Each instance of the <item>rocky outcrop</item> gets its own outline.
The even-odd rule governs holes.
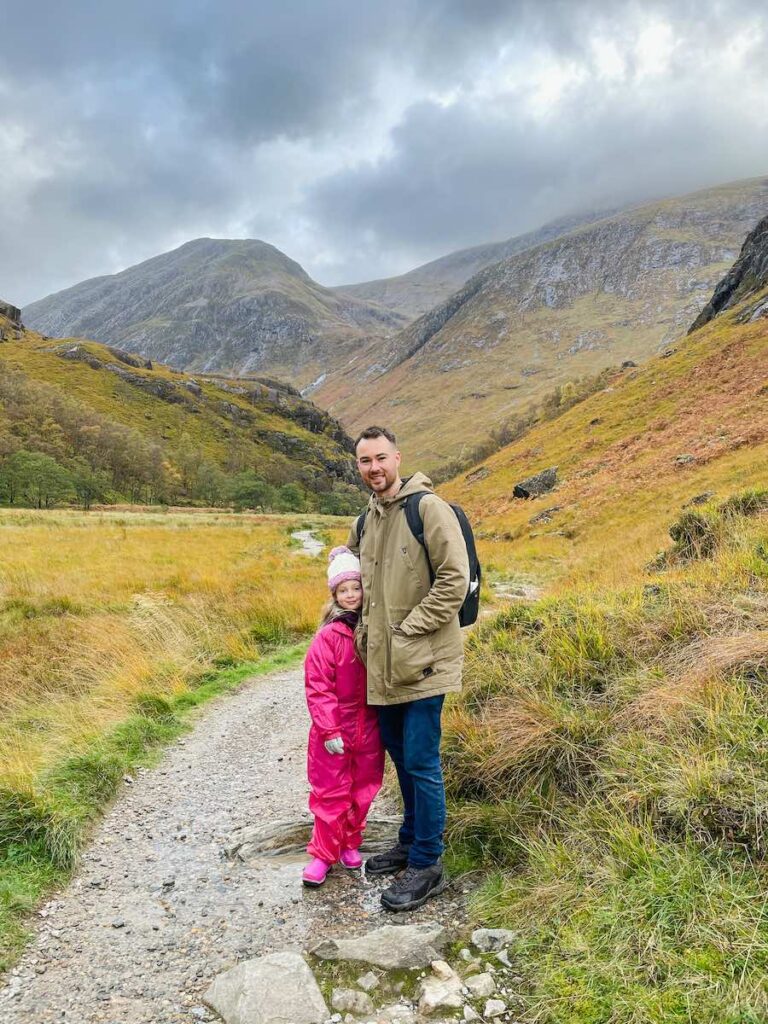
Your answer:
[[[0,300],[0,316],[1,316],[9,320],[13,326],[21,327],[21,310],[6,301]]]
[[[718,283],[710,300],[690,327],[689,333],[695,331],[721,313],[731,308],[740,302],[768,287],[768,216],[765,216],[748,235],[735,264],[722,280]],[[744,320],[756,319],[760,315],[768,315],[768,299],[764,297],[757,305],[745,311]]]

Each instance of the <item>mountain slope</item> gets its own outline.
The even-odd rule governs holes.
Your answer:
[[[23,312],[26,322],[37,331],[59,337],[96,337],[184,369],[251,373],[258,370],[280,375],[301,386],[315,380],[331,362],[343,361],[346,352],[369,336],[383,337],[405,322],[396,312],[338,295],[314,282],[302,268],[274,247],[258,240],[198,239],[114,275],[92,279],[28,305]]]
[[[446,496],[463,504],[477,524],[486,556],[500,569],[532,573],[538,577],[572,575],[575,569],[604,576],[613,570],[618,578],[648,560],[664,540],[664,524],[676,519],[682,506],[701,494],[725,498],[736,490],[765,485],[768,473],[768,276],[764,274],[749,297],[687,336],[670,357],[654,356],[644,367],[616,374],[609,386],[555,420],[541,425],[445,487]],[[534,500],[514,499],[513,488],[521,479],[556,465],[560,482],[556,489]],[[764,232],[761,251],[768,255]]]
[[[460,250],[439,258],[399,276],[337,287],[333,290],[339,294],[376,303],[396,311],[410,318],[419,317],[447,299],[472,277],[485,268],[517,253],[569,233],[583,225],[608,216],[605,212],[560,218],[534,231],[502,241]]]
[[[352,498],[356,477],[350,455],[351,441],[337,422],[290,389],[268,380],[220,380],[202,375],[193,377],[115,348],[77,339],[54,341],[24,328],[12,306],[0,305],[0,463],[20,450],[43,453],[70,469],[86,463],[113,495],[137,501],[218,501],[226,493],[228,481],[248,470],[274,487],[295,483],[319,497],[335,490]]]
[[[393,427],[412,462],[431,469],[471,448],[498,425],[563,384],[628,360],[639,363],[681,337],[737,254],[744,238],[768,207],[768,181],[761,179],[738,183],[634,209],[591,224],[551,242],[529,249],[483,270],[454,295],[389,341],[377,345],[373,362],[360,351],[339,374],[329,376],[313,397],[354,431],[369,422],[382,422]]]

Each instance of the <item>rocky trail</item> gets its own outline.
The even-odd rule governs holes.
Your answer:
[[[37,932],[0,994],[0,1020],[6,1024],[97,1024],[180,1024],[219,1019],[203,1004],[203,995],[217,975],[244,960],[287,949],[306,950],[322,939],[361,934],[383,924],[401,924],[380,908],[379,895],[387,880],[370,881],[336,867],[323,890],[304,890],[299,882],[303,854],[259,855],[256,843],[242,843],[254,828],[299,819],[306,809],[305,746],[308,724],[300,667],[250,681],[235,693],[207,705],[190,735],[168,750],[157,768],[142,773],[129,783],[101,822],[71,884],[40,910]],[[464,893],[453,887],[402,923],[435,920],[454,928],[462,923]]]

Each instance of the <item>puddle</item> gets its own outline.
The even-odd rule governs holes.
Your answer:
[[[291,538],[299,542],[302,545],[300,553],[315,557],[322,553],[325,546],[323,542],[316,537],[311,529],[304,529],[291,532]]]

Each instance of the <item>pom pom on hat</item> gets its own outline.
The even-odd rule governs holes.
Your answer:
[[[361,569],[359,559],[347,546],[340,546],[333,549],[329,554],[328,579],[328,586],[333,593],[338,585],[347,580],[356,580],[361,581]]]

